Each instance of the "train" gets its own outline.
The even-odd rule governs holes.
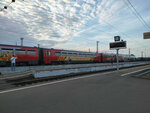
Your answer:
[[[0,44],[0,66],[6,66],[10,65],[10,60],[13,54],[14,55],[17,57],[16,61],[16,65],[23,65],[21,66],[30,65],[40,65],[59,64],[66,64],[86,63],[99,63],[112,62],[116,62],[116,54],[106,53],[100,53],[90,52],[80,51],[68,50],[58,49],[48,48],[34,47],[22,46],[12,45]],[[121,62],[128,61],[135,61],[136,59],[137,58],[133,55],[121,55],[120,53],[119,57],[119,61]]]

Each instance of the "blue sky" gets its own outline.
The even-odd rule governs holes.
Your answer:
[[[7,44],[20,45],[20,37],[24,37],[24,46],[37,46],[39,43],[41,47],[61,49],[78,50],[85,51],[89,51],[96,52],[96,41],[99,41],[99,52],[115,53],[115,51],[109,50],[109,43],[114,41],[113,37],[117,35],[121,36],[121,39],[127,41],[127,49],[120,50],[120,54],[128,54],[129,48],[130,48],[132,54],[134,54],[137,56],[141,56],[141,52],[143,52],[143,56],[150,56],[150,39],[143,40],[143,32],[150,32],[150,0],[129,0],[137,11],[142,17],[148,26],[143,25],[135,14],[133,7],[129,4],[128,0],[16,0],[16,2],[10,5],[7,10],[0,11],[0,44]],[[12,1],[10,0],[0,0],[0,9],[7,5]]]

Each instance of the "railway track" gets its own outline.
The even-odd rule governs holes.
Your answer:
[[[0,91],[6,90],[8,89],[12,89],[18,87],[20,87],[28,85],[33,85],[39,83],[50,81],[60,80],[61,79],[70,78],[74,77],[87,75],[89,73],[82,73],[78,74],[72,74],[66,75],[54,76],[48,77],[38,78],[34,78],[33,75],[28,76],[19,78],[14,78],[0,79]]]

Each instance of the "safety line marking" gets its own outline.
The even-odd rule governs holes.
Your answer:
[[[80,79],[89,78],[95,76],[99,76],[97,75],[101,74],[103,75],[108,74],[116,71],[111,71],[113,72],[99,73],[90,75],[84,76],[73,78],[71,78],[63,80],[57,81],[46,83],[36,85],[25,87],[13,89],[7,90],[5,91],[1,91],[0,94],[12,92],[21,90],[34,88],[43,86],[55,84],[64,82],[76,80]]]
[[[146,68],[136,71],[131,72],[120,75],[120,76],[124,76],[132,74],[138,72],[148,69],[150,69],[150,68]]]

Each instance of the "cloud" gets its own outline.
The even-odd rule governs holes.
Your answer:
[[[103,0],[101,3],[97,4],[97,9],[96,13],[99,17],[99,22],[102,24],[106,24],[107,20],[108,21],[112,23],[116,21],[117,20],[119,19],[115,18],[119,16],[118,15],[121,11],[119,10],[123,10],[125,6],[124,2],[122,1],[114,1],[116,0],[109,1]],[[120,17],[119,18],[120,20]]]
[[[27,36],[31,36],[33,38],[37,40],[52,40],[56,41],[63,40],[69,40],[76,32],[80,30],[80,27],[84,25],[87,21],[91,19],[91,17],[87,14],[90,14],[94,16],[94,12],[92,6],[90,5],[94,5],[96,2],[93,0],[88,0],[83,2],[79,1],[68,0],[64,0],[52,1],[54,0],[46,1],[32,0],[30,1],[17,1],[9,7],[7,11],[2,12],[2,17],[3,17],[7,18],[10,22],[13,20],[19,21],[23,24],[21,26],[15,25],[19,28],[18,29],[22,28],[24,29],[23,33]],[[11,25],[6,27],[6,29],[13,28]],[[7,2],[3,0],[1,4],[3,5]],[[21,32],[19,29],[19,33]]]
[[[38,43],[42,46],[47,47],[65,48],[69,47],[70,48],[79,48],[82,44],[82,48],[93,48],[94,52],[95,44],[95,40],[102,40],[107,43],[113,40],[113,35],[120,35],[127,40],[131,40],[131,36],[135,40],[134,36],[138,36],[144,31],[144,27],[139,23],[137,19],[128,8],[124,2],[125,1],[113,0],[110,1],[106,0],[27,0],[21,1],[23,0],[18,0],[10,5],[7,10],[0,12],[0,38],[1,38],[0,42],[5,43],[9,40],[14,44],[16,42],[20,43],[20,37],[24,37],[25,44],[32,46]],[[134,4],[140,8],[139,11],[144,11],[142,15],[144,15],[144,18],[148,23],[150,16],[147,16],[149,12],[144,10],[144,5],[148,10],[148,4],[145,4],[139,0]],[[0,5],[1,7],[10,3],[10,0],[1,0]],[[108,48],[108,44],[103,44],[103,48]],[[142,3],[143,7],[139,7]],[[72,42],[75,40],[80,40],[78,41]],[[130,36],[128,38],[126,34]],[[86,40],[82,40],[83,37]],[[92,43],[91,45],[88,43]],[[143,0],[146,1],[148,0]]]

